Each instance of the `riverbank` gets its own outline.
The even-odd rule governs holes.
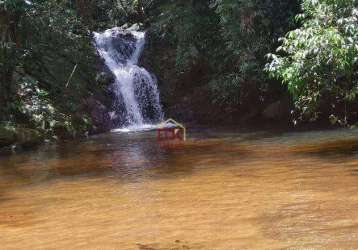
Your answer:
[[[114,135],[117,133],[110,133],[110,130],[105,130],[100,132],[88,134],[90,133],[81,134],[77,136],[73,134],[72,135],[67,133],[67,136],[46,135],[45,131],[41,131],[21,126],[17,126],[7,123],[1,123],[0,130],[0,154],[33,150],[44,144],[58,145],[68,142],[72,142],[76,143],[83,140],[90,140],[99,136]],[[261,133],[280,134],[285,133],[308,133],[318,131],[323,131],[332,132],[344,130],[356,130],[358,126],[350,126],[349,128],[345,128],[334,126],[327,124],[313,123],[301,124],[298,126],[294,126],[291,122],[272,120],[262,120],[260,121],[237,123],[218,123],[215,127],[215,129],[209,129],[210,125],[193,121],[186,122],[185,125],[189,133],[193,133],[196,134],[201,132],[205,135],[207,131],[213,130],[216,131],[230,131],[238,133],[254,133],[259,131]],[[141,134],[138,130],[136,133]],[[144,134],[148,132],[143,131]]]
[[[12,148],[17,146],[21,147],[28,148],[36,146],[40,144],[44,141],[44,135],[42,134],[37,130],[19,126],[15,126],[9,123],[0,123],[0,149],[6,147],[10,147]]]

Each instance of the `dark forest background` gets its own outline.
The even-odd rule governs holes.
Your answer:
[[[92,31],[100,31],[117,26],[127,27],[133,26],[147,31],[148,40],[141,64],[150,69],[158,77],[163,105],[167,115],[184,121],[206,124],[261,124],[264,120],[271,124],[298,125],[310,123],[338,126],[351,126],[357,123],[358,113],[358,1],[354,0],[196,0],[157,1],[142,0],[0,0],[0,143],[7,144],[11,141],[33,137],[39,139],[45,137],[66,138],[107,131],[110,127],[101,115],[111,104],[111,97],[107,90],[112,78],[105,73],[92,42]]]

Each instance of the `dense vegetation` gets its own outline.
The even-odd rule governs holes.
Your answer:
[[[271,63],[267,65],[267,69],[273,76],[283,80],[295,100],[295,105],[299,111],[299,120],[315,120],[324,116],[330,116],[331,123],[337,123],[344,125],[357,121],[358,78],[358,1],[353,0],[335,1],[324,1],[304,0],[303,5],[303,14],[297,16],[297,20],[301,23],[300,28],[290,32],[282,40],[282,46],[276,50],[282,55],[270,55]]]
[[[98,86],[95,81],[96,76],[95,63],[96,59],[88,28],[81,20],[70,1],[35,1],[8,0],[0,2],[0,35],[1,39],[0,48],[0,121],[6,121],[6,126],[19,125],[38,130],[42,133],[50,136],[56,134],[62,137],[71,137],[77,134],[82,134],[91,129],[92,125],[86,110],[86,102],[90,96],[103,91],[104,86]]]
[[[169,78],[164,76],[163,82],[169,82],[173,92],[188,95],[190,102],[187,110],[203,106],[208,107],[207,110],[199,110],[194,116],[213,121],[245,121],[258,117],[265,107],[272,103],[281,99],[285,96],[285,91],[277,81],[272,81],[268,78],[263,69],[267,61],[265,55],[274,50],[278,45],[278,38],[294,27],[293,18],[300,8],[297,1],[243,1],[223,0],[219,1],[177,1],[159,5],[160,14],[153,15],[151,26],[155,37],[153,46],[155,50],[150,57],[154,57],[153,64],[168,65],[161,60],[167,54],[175,58],[169,69],[176,68],[175,72],[168,73]],[[181,103],[175,96],[171,96],[169,102]],[[159,73],[163,71],[160,67],[154,67],[154,71]],[[163,47],[168,49],[163,53],[159,50]],[[162,58],[155,58],[158,52]],[[154,44],[160,44],[157,48]]]
[[[149,31],[150,40],[142,63],[149,67],[158,76],[162,94],[163,104],[168,114],[190,120],[243,122],[267,118],[286,121],[290,118],[296,122],[323,121],[346,126],[357,122],[358,88],[357,66],[358,62],[358,5],[357,0],[233,0],[34,0],[0,0],[0,119],[7,127],[22,124],[49,136],[65,134],[72,136],[81,135],[99,125],[90,115],[94,105],[110,105],[110,99],[106,92],[108,81],[104,81],[97,75],[99,62],[91,41],[91,32],[117,26],[128,26],[136,22]]]

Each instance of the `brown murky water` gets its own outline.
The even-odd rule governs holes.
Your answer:
[[[207,131],[193,133],[189,141],[174,148],[160,147],[156,142],[154,133],[103,135],[80,142],[45,146],[36,151],[7,156],[0,156],[0,249],[137,249],[141,250],[176,249],[358,249],[358,130],[293,133],[269,133],[265,132],[247,133],[224,131]]]

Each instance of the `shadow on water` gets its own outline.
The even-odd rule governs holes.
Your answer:
[[[18,153],[0,159],[0,163],[2,175],[13,185],[34,184],[59,178],[82,177],[98,176],[102,175],[113,176],[117,179],[125,182],[136,181],[140,181],[144,178],[148,179],[165,178],[175,178],[179,175],[184,175],[191,174],[196,164],[200,163],[219,162],[219,158],[212,158],[211,155],[215,154],[228,155],[232,154],[245,153],[243,149],[238,150],[234,150],[221,141],[214,139],[204,141],[202,140],[193,140],[175,147],[163,147],[157,143],[154,133],[147,133],[141,134],[111,134],[96,136],[87,140],[63,143],[55,145],[46,145],[37,150]]]
[[[293,153],[302,154],[310,154],[318,156],[326,156],[338,154],[347,155],[353,155],[357,153],[358,151],[358,139],[340,139],[336,141],[325,142],[321,143],[304,145],[296,147],[290,151]]]
[[[309,155],[317,157],[333,157],[338,154],[353,155],[357,153],[358,147],[358,141],[357,137],[340,139],[339,133],[327,141],[318,134],[308,135],[304,133],[293,134],[280,132],[254,132],[239,133],[228,131],[221,132],[204,130],[205,139],[200,131],[194,131],[188,141],[173,147],[164,147],[156,143],[155,132],[124,134],[108,134],[95,136],[87,140],[63,143],[56,145],[46,145],[35,151],[29,151],[0,158],[1,174],[9,183],[24,184],[34,184],[59,178],[102,176],[112,176],[123,182],[140,181],[144,179],[176,178],[187,175],[204,168],[220,168],[254,158],[272,158],[282,153],[298,155]],[[317,140],[313,140],[316,136]]]

